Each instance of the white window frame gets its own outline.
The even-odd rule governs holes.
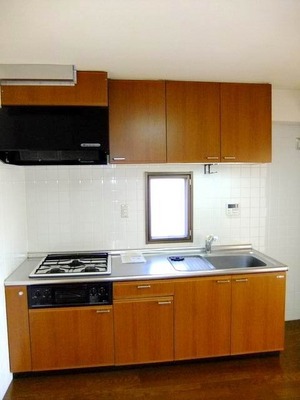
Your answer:
[[[192,187],[193,177],[192,172],[146,172],[146,244],[155,243],[173,243],[190,242],[193,240],[192,217]],[[182,218],[184,218],[185,228],[185,234],[181,236],[171,235],[159,237],[153,237],[152,229],[151,208],[152,205],[151,200],[151,180],[156,179],[184,179],[184,189],[185,191],[184,208],[182,211]],[[170,203],[172,199],[170,196]],[[176,218],[176,215],[173,216]]]

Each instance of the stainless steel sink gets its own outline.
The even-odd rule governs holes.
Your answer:
[[[168,257],[168,259],[171,263],[175,270],[180,271],[191,271],[189,272],[198,271],[205,271],[214,270],[215,268],[211,263],[207,261],[207,259],[201,256],[194,255],[192,256],[172,256]]]
[[[217,269],[243,268],[247,268],[260,267],[267,266],[264,262],[257,258],[251,255],[228,255],[216,256],[213,255],[209,256],[205,256],[205,259],[210,263]]]

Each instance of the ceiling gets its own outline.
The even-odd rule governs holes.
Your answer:
[[[300,0],[25,0],[1,0],[0,5],[0,64],[23,63],[74,64],[78,70],[106,70],[111,78],[134,79],[160,79],[183,80],[247,82],[271,82],[275,88],[300,89]]]

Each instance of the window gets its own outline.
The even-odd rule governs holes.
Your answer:
[[[177,242],[192,241],[192,172],[187,173],[146,173],[146,243],[161,242]]]

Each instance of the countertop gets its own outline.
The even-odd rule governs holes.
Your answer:
[[[181,278],[203,276],[231,275],[268,272],[287,271],[288,267],[280,262],[271,258],[266,255],[255,250],[249,245],[237,245],[235,246],[215,246],[211,254],[209,254],[214,256],[247,254],[255,256],[264,262],[267,266],[259,267],[233,268],[198,271],[178,271],[174,269],[167,257],[171,255],[198,255],[205,256],[204,249],[192,247],[189,248],[138,250],[144,257],[147,262],[137,263],[122,263],[121,256],[122,251],[111,251],[112,273],[108,275],[78,277],[34,278],[27,277],[43,258],[46,254],[36,255],[30,255],[4,282],[6,286],[63,283],[113,281],[124,281],[139,280],[162,279]],[[132,252],[133,250],[123,251],[126,252]]]

